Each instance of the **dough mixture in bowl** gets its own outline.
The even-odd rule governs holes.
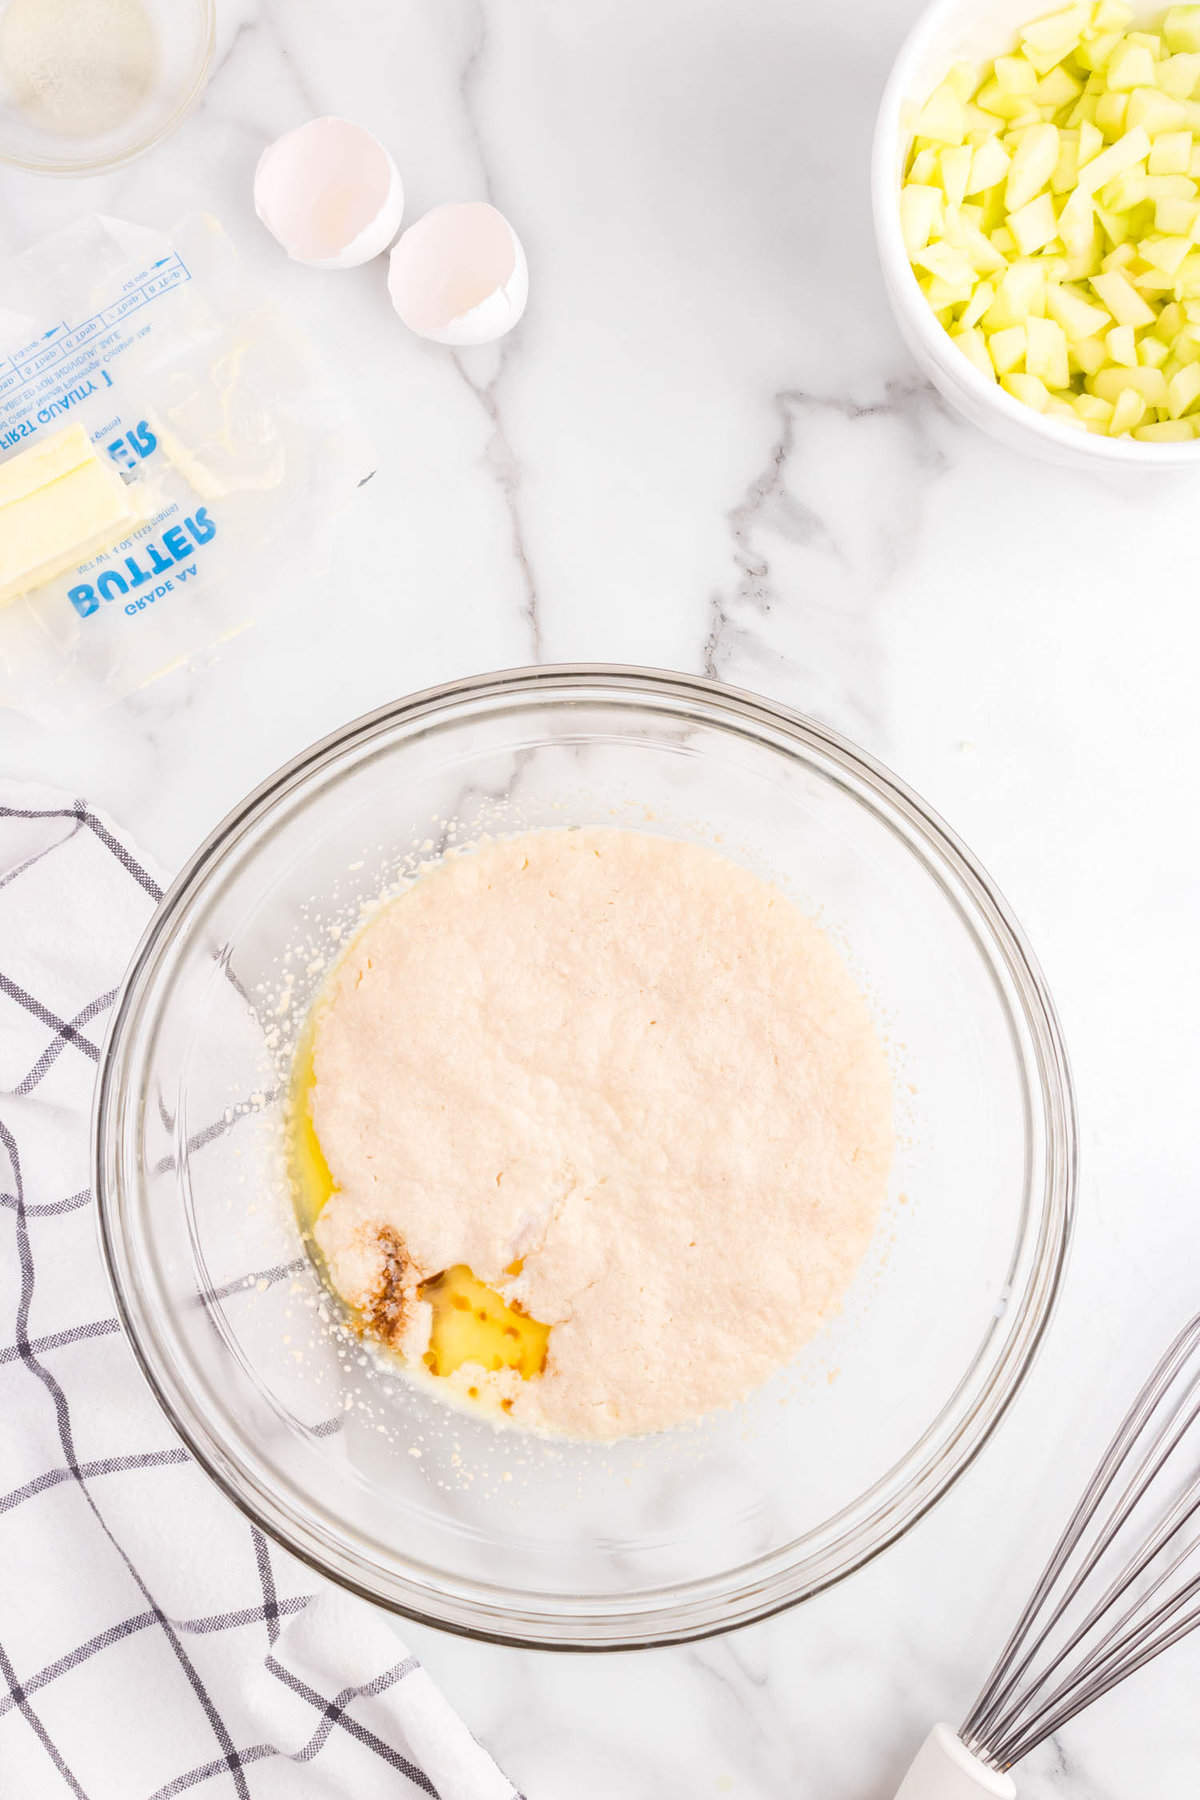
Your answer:
[[[793,1356],[835,1310],[867,1249],[885,1196],[893,1142],[891,1078],[867,1006],[830,939],[775,888],[714,851],[661,836],[615,829],[539,830],[450,856],[374,915],[337,966],[314,1014],[310,1057],[299,1077],[298,1131],[313,1128],[328,1172],[313,1233],[332,1282],[362,1327],[443,1386],[535,1430],[608,1438],[669,1427],[735,1401]]]

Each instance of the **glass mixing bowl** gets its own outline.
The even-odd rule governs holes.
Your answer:
[[[207,79],[215,42],[215,0],[0,0],[0,159],[39,174],[89,175],[130,161],[174,130],[200,95]]]
[[[280,1543],[344,1586],[422,1621],[507,1643],[598,1649],[670,1642],[741,1625],[813,1594],[858,1568],[916,1522],[972,1461],[1017,1391],[1048,1322],[1062,1275],[1073,1209],[1075,1137],[1070,1076],[1051,1000],[1020,930],[972,857],[910,791],[835,734],[772,703],[695,678],[620,667],[541,668],[466,680],[386,706],[308,750],[255,791],[202,845],[166,896],[135,958],[113,1018],[98,1084],[95,1161],[102,1238],[122,1316],[148,1379],[183,1439],[228,1496]],[[606,1445],[544,1440],[455,1412],[339,1332],[292,1215],[282,1146],[288,1060],[305,1008],[356,911],[391,884],[403,859],[490,831],[597,823],[706,841],[776,881],[835,936],[871,1000],[895,1070],[899,1147],[886,1219],[841,1313],[795,1362],[738,1406],[685,1429]]]

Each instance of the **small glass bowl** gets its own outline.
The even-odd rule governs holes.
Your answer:
[[[165,897],[134,960],[113,1018],[97,1089],[95,1173],[102,1239],[123,1320],[147,1377],[184,1441],[229,1496],[280,1543],[341,1584],[403,1614],[471,1635],[518,1644],[599,1649],[676,1642],[748,1623],[844,1578],[915,1524],[979,1452],[1027,1373],[1059,1290],[1073,1211],[1076,1133],[1068,1065],[1045,982],[1001,898],[963,847],[907,788],[835,734],[772,703],[698,679],[614,666],[536,668],[466,680],[392,704],[315,745],[256,790],[203,844]],[[288,1062],[298,1026],[349,921],[394,879],[398,862],[492,830],[614,824],[706,842],[775,880],[834,934],[872,1002],[895,1070],[899,1148],[886,1218],[842,1311],[792,1364],[739,1405],[685,1429],[605,1445],[545,1440],[459,1414],[337,1332],[291,1210],[283,1151]]]
[[[77,175],[98,173],[132,160],[174,130],[200,95],[207,80],[215,42],[215,0],[73,0],[0,0],[0,160],[35,173]],[[55,52],[59,16],[63,24],[63,58],[79,57],[80,78],[91,89],[103,78],[112,106],[70,124],[61,118],[62,102],[39,98],[56,73],[53,60],[44,57],[48,41]],[[6,31],[41,7],[54,23],[38,39],[40,62],[33,86],[28,72],[5,66]],[[105,5],[111,5],[118,27],[105,32]],[[98,54],[105,66],[96,73]]]

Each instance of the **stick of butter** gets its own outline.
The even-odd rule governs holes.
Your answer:
[[[115,468],[94,449],[82,424],[77,423],[35,444],[21,454],[0,465],[0,605],[39,586],[116,543],[144,519],[143,509]]]

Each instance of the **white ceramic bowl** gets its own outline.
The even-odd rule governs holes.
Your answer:
[[[959,351],[933,313],[913,274],[901,233],[898,194],[916,111],[957,60],[984,61],[1011,50],[1019,26],[1056,8],[1053,0],[937,0],[920,15],[897,59],[880,105],[873,148],[872,187],[876,237],[885,283],[901,332],[924,373],[961,414],[1010,447],[1062,466],[1200,469],[1200,441],[1156,444],[1089,434],[1035,411],[986,378]]]

